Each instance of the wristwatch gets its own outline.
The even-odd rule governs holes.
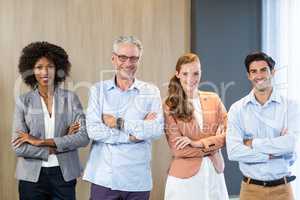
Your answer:
[[[119,130],[123,130],[124,128],[124,119],[120,117],[118,119],[117,117],[116,124],[116,128]]]

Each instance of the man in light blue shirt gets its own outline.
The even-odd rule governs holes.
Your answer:
[[[240,169],[244,177],[241,185],[240,200],[265,200],[269,199],[276,200],[294,200],[291,186],[289,182],[295,179],[295,176],[291,176],[289,168],[295,159],[295,155],[294,150],[299,132],[299,105],[294,101],[288,99],[280,94],[272,84],[272,79],[275,72],[274,67],[275,63],[273,59],[264,53],[260,52],[256,52],[246,56],[245,63],[248,74],[248,78],[252,84],[253,90],[246,96],[232,105],[228,114],[228,130],[226,138],[227,149],[229,160],[238,161]]]
[[[87,129],[89,137],[93,141],[89,158],[84,174],[83,179],[92,183],[91,188],[91,200],[117,200],[121,199],[132,200],[134,199],[145,200],[149,199],[150,192],[152,188],[151,167],[151,144],[154,139],[158,139],[163,133],[163,118],[159,88],[153,85],[139,80],[135,78],[136,71],[142,54],[142,46],[139,40],[132,36],[121,36],[113,43],[112,63],[115,68],[115,75],[111,80],[101,81],[96,84],[91,88],[87,112]]]

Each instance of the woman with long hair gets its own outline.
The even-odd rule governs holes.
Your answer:
[[[166,137],[173,156],[170,166],[165,191],[165,200],[180,200],[184,199],[195,200],[228,200],[228,194],[223,173],[224,167],[224,161],[220,149],[224,146],[227,117],[226,111],[220,99],[217,94],[210,92],[199,91],[198,88],[201,77],[201,66],[199,58],[196,54],[186,53],[177,60],[175,75],[171,79],[168,88],[168,95],[164,103],[165,126]]]

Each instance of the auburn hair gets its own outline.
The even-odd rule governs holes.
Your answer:
[[[190,121],[193,117],[194,108],[192,104],[188,99],[188,97],[185,92],[179,80],[175,74],[170,80],[168,87],[168,95],[164,103],[168,106],[170,114],[176,119],[182,120],[185,121]],[[176,68],[176,72],[179,73],[181,69],[182,65],[194,62],[200,62],[200,61],[199,57],[195,54],[191,53],[187,53],[183,55],[177,60]]]

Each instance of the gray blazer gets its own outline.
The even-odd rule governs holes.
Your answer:
[[[55,127],[54,140],[58,150],[57,156],[60,168],[62,172],[65,181],[70,181],[80,176],[82,170],[79,159],[77,148],[87,146],[89,142],[89,140],[86,129],[85,116],[83,112],[81,104],[76,94],[70,91],[58,88],[56,88],[54,93],[55,109]],[[27,132],[36,137],[45,139],[45,135],[44,118],[40,96],[37,89],[36,89],[22,95],[16,99],[16,103],[13,123],[12,140],[18,137],[17,129],[26,132]],[[16,178],[20,180],[24,180],[32,182],[37,182],[38,180],[43,160],[47,162],[49,152],[47,147],[37,147],[24,142],[19,148],[13,147],[13,148],[18,158],[16,169]],[[67,129],[74,121],[80,121],[81,125],[80,130],[76,133],[71,135],[67,135]]]

